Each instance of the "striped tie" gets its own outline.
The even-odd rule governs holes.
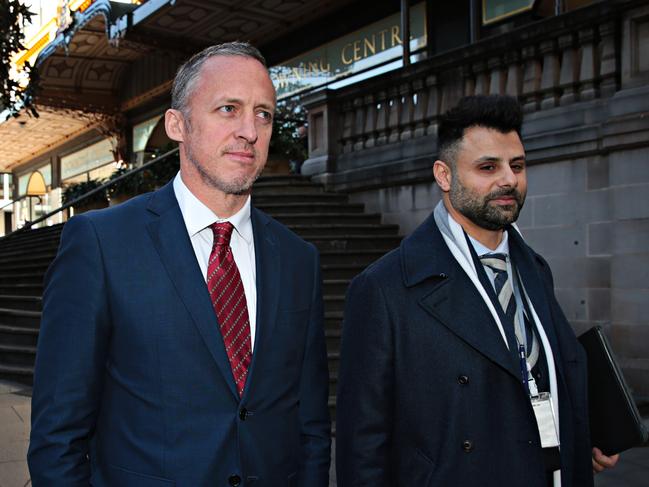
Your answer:
[[[214,237],[214,242],[208,265],[207,282],[208,288],[212,302],[220,327],[225,347],[239,395],[243,393],[252,355],[250,325],[246,299],[240,274],[234,259],[230,245],[230,241],[233,229],[232,223],[227,222],[211,224]]]
[[[495,273],[494,285],[495,291],[502,309],[510,324],[514,326],[516,337],[519,344],[526,343],[527,347],[526,350],[530,367],[535,367],[539,354],[539,349],[538,340],[529,319],[525,315],[523,326],[521,326],[519,314],[517,310],[516,300],[514,296],[512,284],[507,271],[507,255],[500,253],[490,253],[480,256],[480,260],[483,265],[491,269]],[[523,339],[522,330],[525,329],[525,340]]]

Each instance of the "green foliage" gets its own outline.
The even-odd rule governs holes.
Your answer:
[[[82,182],[69,184],[65,188],[62,195],[63,204],[66,204],[82,196],[92,190],[99,187],[103,184],[103,181],[97,180],[90,180]],[[107,201],[106,192],[101,191],[82,201],[80,205],[85,206],[97,203],[106,203]]]
[[[32,15],[27,6],[21,4],[19,0],[0,0],[0,110],[9,109],[11,116],[18,117],[20,111],[23,107],[32,115],[38,118],[38,114],[33,104],[33,98],[38,85],[39,78],[37,69],[26,62],[23,71],[29,78],[29,83],[26,89],[22,89],[17,81],[10,76],[12,66],[11,61],[12,57],[25,49],[23,28],[30,22]]]
[[[176,153],[159,162],[154,163],[150,168],[153,176],[156,187],[161,187],[170,181],[178,173],[180,166],[180,161],[178,153]],[[171,142],[157,152],[156,150],[156,157],[157,157],[175,148],[176,144]]]
[[[111,198],[120,195],[132,196],[148,192],[153,190],[155,186],[154,176],[151,170],[145,169],[118,182],[108,187],[108,193]],[[109,178],[109,182],[131,171],[133,168],[126,165],[115,170]]]
[[[290,160],[302,162],[307,158],[307,143],[305,134],[306,126],[306,112],[299,102],[299,99],[280,100],[277,105],[273,125],[273,133],[270,145],[270,154],[283,156]]]

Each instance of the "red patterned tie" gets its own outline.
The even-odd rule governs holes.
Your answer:
[[[209,292],[220,327],[235,382],[240,396],[243,392],[252,355],[249,318],[246,299],[240,274],[234,259],[230,245],[230,239],[234,228],[230,222],[215,223],[210,226],[214,236],[214,242],[208,265],[207,282]]]

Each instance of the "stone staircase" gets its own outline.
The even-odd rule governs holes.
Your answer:
[[[365,214],[363,205],[349,203],[347,195],[327,192],[322,187],[301,176],[269,176],[258,179],[253,191],[253,202],[256,207],[269,214],[318,247],[321,255],[325,309],[325,326],[330,372],[330,409],[334,412],[345,291],[351,279],[368,265],[399,244],[398,227],[394,225],[383,225],[379,214]],[[43,277],[49,264],[56,255],[62,224],[13,235],[0,240],[0,378],[31,384],[40,316]]]

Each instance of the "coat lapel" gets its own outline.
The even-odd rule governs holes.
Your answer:
[[[508,350],[489,310],[476,288],[449,250],[434,220],[432,214],[415,232],[402,243],[402,265],[404,281],[407,287],[421,287],[423,296],[419,301],[420,305],[452,332],[469,345],[513,375],[518,381],[520,373],[512,355]]]
[[[555,359],[555,363],[558,371],[562,373],[560,369],[561,359],[559,355],[559,346],[556,332],[554,326],[547,289],[539,272],[538,265],[530,249],[525,243],[519,233],[513,229],[508,230],[509,236],[509,243],[512,260],[520,274],[523,285],[532,303],[550,343]]]
[[[171,182],[153,195],[148,210],[157,215],[147,226],[148,232],[174,286],[206,345],[234,396],[239,399],[231,368],[225,349],[219,327],[206,286],[196,259]]]
[[[276,323],[276,317],[281,285],[281,271],[278,244],[275,236],[269,228],[270,218],[252,206],[251,212],[255,250],[257,297],[256,335],[253,355],[248,377],[243,395],[243,398],[247,395],[255,376],[255,370],[259,355],[267,351],[269,347],[269,341],[273,334],[273,330]]]

